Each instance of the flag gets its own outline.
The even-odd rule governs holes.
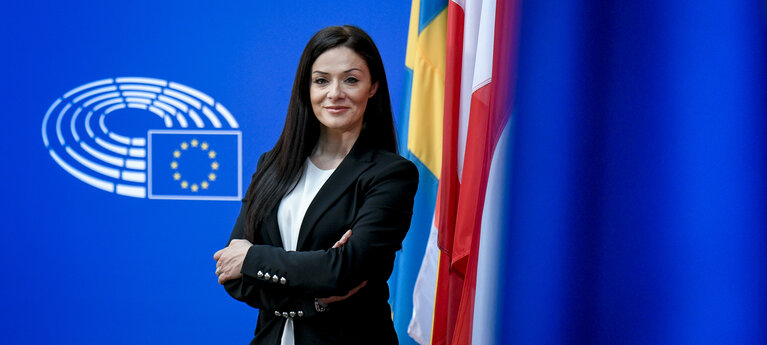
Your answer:
[[[494,284],[500,258],[501,219],[505,187],[512,98],[512,72],[514,64],[512,50],[516,36],[513,14],[516,10],[516,1],[451,1],[448,6],[446,45],[446,70],[442,159],[437,206],[432,229],[436,234],[429,245],[416,286],[415,297],[425,303],[413,302],[416,307],[410,327],[411,335],[422,344],[484,344],[493,342],[496,310],[494,302],[498,294],[498,284]]]
[[[241,132],[237,131],[156,130],[150,130],[148,134],[149,198],[160,199],[239,200],[242,183],[240,175],[241,167]]]
[[[411,227],[403,243],[403,248],[397,255],[394,272],[389,282],[392,289],[391,303],[393,308],[393,317],[400,344],[415,344],[414,339],[422,343],[421,336],[429,336],[431,329],[418,330],[412,339],[408,334],[408,329],[414,310],[414,303],[428,306],[428,310],[433,310],[433,301],[425,301],[420,297],[414,297],[414,288],[430,235],[437,196],[437,186],[441,168],[442,144],[442,124],[444,97],[445,59],[445,41],[447,17],[447,0],[414,0],[412,3],[405,66],[406,84],[404,89],[402,114],[399,119],[399,145],[402,155],[414,162],[419,171],[419,185],[415,200]],[[416,310],[423,309],[415,306]]]
[[[605,6],[576,1],[526,2],[523,21],[517,1],[455,1],[448,4],[442,163],[431,237],[416,285],[410,334],[422,344],[484,344],[764,343],[765,229],[765,124],[765,15],[751,3],[719,2],[692,5],[681,1],[657,3],[621,2]],[[517,92],[516,32],[520,32],[519,84]]]

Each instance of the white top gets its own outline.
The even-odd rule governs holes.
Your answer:
[[[277,219],[283,246],[286,251],[296,251],[299,232],[305,214],[309,206],[316,195],[335,169],[325,170],[320,169],[307,157],[304,167],[304,172],[294,189],[283,198],[280,203],[278,209]],[[294,332],[292,319],[288,317],[281,339],[281,345],[294,345]]]

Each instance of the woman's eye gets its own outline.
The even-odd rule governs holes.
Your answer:
[[[327,83],[327,80],[323,78],[318,78],[314,80],[315,85],[316,84],[323,85]]]
[[[352,84],[357,83],[359,80],[358,79],[353,77],[350,77],[346,79],[346,82]]]

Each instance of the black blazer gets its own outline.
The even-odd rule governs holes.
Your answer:
[[[283,247],[277,221],[277,209],[270,213],[256,233],[253,246],[249,249],[242,268],[243,277],[225,283],[225,288],[232,297],[260,310],[254,338],[250,344],[279,345],[283,327],[288,317],[293,319],[296,345],[315,344],[398,344],[388,303],[389,293],[387,281],[392,271],[396,251],[400,248],[410,224],[414,197],[418,182],[418,172],[414,164],[398,155],[381,150],[373,149],[360,137],[349,153],[325,183],[309,206],[301,224],[296,252],[286,252]],[[331,304],[325,311],[317,311],[315,297],[340,296],[367,280],[367,285],[347,300]],[[250,202],[243,199],[243,204],[230,239],[242,238],[245,213]],[[345,245],[338,248],[330,248],[349,228],[354,232]]]

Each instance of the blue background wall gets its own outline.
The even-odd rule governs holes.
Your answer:
[[[254,169],[258,155],[272,146],[281,129],[298,59],[311,34],[328,25],[355,24],[366,30],[378,44],[386,66],[395,113],[398,117],[410,2],[354,1],[224,2],[198,1],[66,2],[26,1],[0,4],[0,103],[2,110],[0,145],[4,157],[0,177],[0,228],[3,234],[0,243],[0,343],[11,344],[243,344],[251,340],[257,311],[231,299],[216,282],[212,254],[227,242],[240,202],[157,200],[126,197],[93,188],[68,174],[51,159],[40,137],[43,117],[54,100],[73,88],[99,79],[129,76],[149,77],[178,82],[198,89],[225,105],[239,122],[242,140],[244,190]]]

